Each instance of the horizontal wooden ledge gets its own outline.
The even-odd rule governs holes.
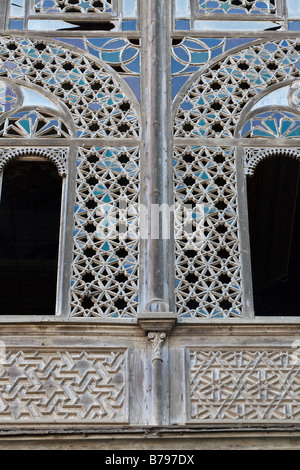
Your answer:
[[[236,146],[258,148],[272,147],[291,148],[300,147],[300,139],[280,139],[256,138],[246,139],[224,138],[195,138],[189,137],[183,138],[175,137],[173,140],[174,146],[198,146],[221,147],[234,147]]]
[[[165,325],[167,319],[153,316],[151,320],[148,316],[141,326],[139,318],[114,318],[78,317],[65,318],[61,317],[31,316],[24,317],[20,316],[0,316],[0,337],[12,335],[17,336],[30,335],[37,336],[46,334],[52,336],[87,336],[100,335],[131,337],[143,337],[148,331],[163,331],[167,328],[171,338],[182,338],[187,347],[191,338],[191,346],[197,337],[223,336],[248,337],[277,336],[282,337],[291,336],[300,337],[300,317],[275,317],[246,319],[230,318],[222,318],[176,319],[171,316]]]
[[[175,424],[167,426],[152,426],[133,424],[119,424],[95,423],[95,421],[82,423],[76,422],[67,424],[55,422],[39,423],[35,422],[23,423],[19,422],[14,424],[1,423],[0,437],[7,438],[10,436],[14,439],[21,440],[27,437],[35,439],[44,438],[48,438],[52,440],[54,436],[58,436],[64,440],[75,439],[80,436],[85,441],[89,435],[91,439],[98,438],[109,440],[113,437],[117,439],[126,439],[130,438],[145,439],[162,439],[167,437],[182,438],[202,437],[206,435],[208,437],[216,436],[216,437],[236,435],[240,437],[250,436],[256,434],[266,437],[266,431],[269,437],[276,436],[294,435],[300,438],[300,420],[291,420],[288,422],[284,420],[242,420],[238,422],[235,420],[222,420],[222,422],[217,422],[213,420],[207,421],[200,423],[190,424]]]

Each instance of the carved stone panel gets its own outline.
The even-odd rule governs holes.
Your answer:
[[[189,390],[187,402],[187,420],[191,422],[241,420],[275,421],[290,420],[300,420],[300,369],[293,351],[275,349],[269,350],[225,350],[189,350],[187,355],[189,368]]]
[[[31,422],[78,422],[111,423],[128,423],[127,360],[128,350],[101,350],[69,351],[64,350],[38,351],[20,350],[7,352],[5,360],[0,366],[0,422],[12,424],[18,422],[26,423]]]

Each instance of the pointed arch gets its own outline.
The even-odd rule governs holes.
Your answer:
[[[201,69],[187,82],[178,99],[174,101],[175,121],[175,128],[174,133],[175,137],[188,137],[192,138],[207,137],[233,137],[236,125],[244,108],[254,96],[263,91],[266,87],[299,77],[300,62],[299,57],[300,43],[299,39],[293,40],[284,39],[276,42],[265,41],[253,42],[251,46],[244,47],[226,54],[217,59],[206,68]]]
[[[139,134],[139,106],[137,100],[126,83],[110,66],[82,51],[62,43],[57,40],[34,39],[13,37],[1,37],[0,42],[0,76],[35,84],[50,92],[68,107],[77,128],[77,137],[94,137],[137,138]]]

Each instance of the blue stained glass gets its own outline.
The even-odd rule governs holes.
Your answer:
[[[171,59],[171,65],[172,73],[177,73],[184,69],[185,68],[185,64],[183,64],[175,60],[173,56]]]
[[[29,121],[27,120],[23,120],[19,121],[19,123],[24,129],[29,135],[30,133],[30,126],[31,128]]]
[[[188,62],[189,62],[189,55],[184,47],[179,46],[174,48],[174,52],[176,56],[177,57],[182,60]],[[194,46],[194,43],[192,43],[192,46]],[[185,45],[188,47],[188,44]]]
[[[225,52],[233,48],[237,47],[242,46],[248,43],[256,40],[258,38],[251,38],[247,39],[243,38],[234,38],[230,39],[231,38],[227,39],[226,40]]]
[[[81,49],[83,50],[87,49],[85,47],[84,41],[82,39],[78,38],[53,38],[60,41],[61,41]]]
[[[140,71],[140,60],[138,56],[137,58],[130,62],[126,64],[127,68],[131,71],[137,73],[141,72]]]
[[[190,30],[190,21],[188,20],[176,20],[175,23],[175,29],[178,30]]]
[[[128,84],[139,101],[141,101],[140,84],[140,78],[138,77],[124,77],[124,79]]]
[[[114,51],[110,52],[103,51],[102,54],[102,59],[107,62],[112,63],[119,63],[120,61],[120,54],[118,51]]]
[[[98,58],[99,58],[99,50],[97,50],[88,45],[88,52]]]
[[[198,71],[199,67],[197,66],[189,66],[185,71],[185,73],[191,73],[197,71]]]
[[[289,135],[286,137],[298,137],[300,136],[300,132],[299,121],[298,123],[298,127],[293,131],[287,134]]]
[[[93,45],[100,48],[107,42],[112,39],[110,38],[87,38],[87,41]]]
[[[277,133],[277,128],[276,124],[274,120],[266,120],[266,124],[276,135]],[[276,118],[278,119],[277,115]]]
[[[208,60],[209,56],[208,52],[192,52],[191,55],[192,59],[192,63],[198,63],[200,64],[206,62]]]
[[[124,51],[123,56],[123,60],[125,61],[133,59],[137,54],[138,53],[136,48],[132,47],[127,47]]]
[[[238,9],[230,9],[230,13],[233,14],[246,14],[248,13],[244,10]]]
[[[188,102],[183,102],[181,105],[181,109],[185,110],[189,110],[193,108],[193,107],[192,103]]]
[[[10,20],[9,23],[9,29],[16,30],[22,30],[24,28],[24,24],[23,20]]]
[[[288,30],[291,31],[300,31],[300,22],[298,21],[294,21],[292,22],[288,22]]]
[[[242,131],[241,135],[243,135],[249,132],[250,132],[251,128],[251,124],[249,120],[244,126]]]
[[[135,31],[137,29],[136,25],[136,21],[134,20],[126,21],[128,20],[123,20],[122,23],[122,31]]]
[[[211,58],[214,58],[223,53],[224,51],[223,52],[223,47],[218,47],[220,48],[212,49],[211,54]]]
[[[88,107],[91,109],[96,110],[98,110],[102,108],[103,106],[101,104],[97,103],[90,103]]]
[[[105,242],[101,247],[102,250],[107,252],[107,251],[111,250],[110,244],[107,242]]]
[[[175,97],[180,90],[186,82],[188,80],[189,76],[187,74],[186,76],[180,75],[182,76],[173,77],[172,82],[172,97]]]
[[[288,129],[289,129],[292,124],[292,122],[284,120],[282,123],[282,126],[281,126],[283,134],[285,134]]]

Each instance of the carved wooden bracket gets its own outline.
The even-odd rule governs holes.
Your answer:
[[[148,313],[143,313],[138,315],[138,322],[141,328],[144,330],[145,334],[148,334],[150,332],[158,332],[162,333],[163,332],[169,335],[172,331],[176,323],[177,318],[177,314],[171,312],[157,313],[150,313],[146,312]]]
[[[149,332],[148,335],[149,342],[151,346],[152,350],[152,362],[156,361],[160,361],[163,362],[162,355],[162,347],[167,335],[166,334],[165,332]]]

